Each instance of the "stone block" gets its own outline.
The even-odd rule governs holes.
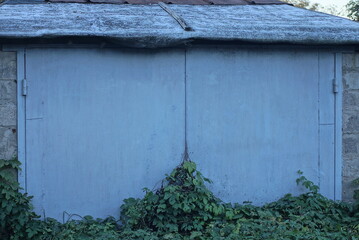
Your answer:
[[[345,90],[359,90],[359,69],[356,70],[348,71],[343,72],[343,86]]]
[[[353,53],[349,54],[343,54],[343,68],[344,70],[356,68],[359,68],[359,54],[357,53]]]
[[[10,79],[15,80],[17,77],[17,70],[16,57],[16,53],[14,52],[1,52],[0,50],[0,79]]]
[[[17,137],[16,130],[15,126],[13,127],[0,127],[0,158],[3,159],[9,160],[16,156],[17,152]]]
[[[350,159],[345,159],[344,157],[344,163],[345,163],[343,167],[343,176],[351,181],[355,179],[359,178],[359,155],[358,158]]]
[[[342,190],[343,195],[342,197],[344,201],[352,202],[353,200],[354,190],[359,189],[359,186],[354,185],[353,182],[355,179],[359,178],[359,157],[358,159],[347,162],[344,159],[343,178],[343,192]]]
[[[344,91],[343,96],[343,109],[348,110],[359,110],[359,91]]]
[[[353,202],[354,198],[353,200],[354,190],[358,188],[356,187],[352,184],[352,182],[354,179],[347,177],[343,176],[343,182],[342,186],[343,190],[342,193],[342,197],[343,201],[349,202]]]
[[[15,103],[16,103],[17,89],[16,81],[14,80],[0,80],[0,101],[7,100],[9,100]]]
[[[16,115],[17,110],[16,105],[17,104],[11,101],[1,101],[0,104],[0,126],[16,126],[17,122],[15,121],[17,120]]]
[[[343,140],[343,157],[346,158],[352,158],[358,156],[359,159],[359,136],[357,135],[344,135]]]
[[[349,134],[355,134],[355,133],[359,134],[359,112],[358,110],[354,110],[350,111],[351,110],[347,110],[343,111],[343,132]]]

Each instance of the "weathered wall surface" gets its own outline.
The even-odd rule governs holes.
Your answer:
[[[3,52],[0,47],[0,159],[11,159],[15,156],[17,151],[16,116],[16,105],[17,107],[16,100],[17,91],[16,88],[17,69],[16,62],[16,52]]]
[[[343,96],[343,200],[348,201],[353,201],[353,192],[355,187],[351,184],[353,180],[359,177],[359,53],[354,54],[343,54],[343,87],[344,91]]]

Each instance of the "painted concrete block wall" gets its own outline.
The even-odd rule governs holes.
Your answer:
[[[353,192],[355,188],[352,184],[353,180],[359,177],[359,53],[354,54],[343,54],[343,91],[344,89],[343,98],[343,200],[348,201],[353,201]]]
[[[17,93],[17,71],[16,56],[16,52],[6,52],[0,51],[0,159],[11,159],[16,156],[17,150],[17,140],[16,125],[17,117],[16,119],[17,105],[16,99]]]

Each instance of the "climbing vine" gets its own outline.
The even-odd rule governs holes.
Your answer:
[[[299,196],[286,195],[278,201],[260,207],[247,204],[242,205],[225,203],[216,197],[206,186],[212,182],[198,171],[195,163],[191,161],[185,161],[164,178],[161,188],[154,190],[144,189],[146,195],[141,199],[128,198],[121,207],[121,216],[119,221],[114,218],[97,219],[87,216],[78,221],[72,220],[65,223],[61,223],[53,219],[46,219],[41,222],[32,210],[30,197],[19,192],[20,188],[8,169],[19,169],[19,162],[15,160],[11,161],[0,160],[0,185],[1,189],[0,202],[1,206],[0,219],[0,239],[34,239],[73,240],[89,239],[157,240],[163,239],[180,240],[205,240],[209,239],[228,240],[237,239],[260,240],[264,239],[283,240],[307,239],[320,240],[328,239],[341,240],[359,240],[359,210],[358,205],[332,201],[319,194],[319,188],[299,171],[297,183],[307,188],[307,192]]]
[[[0,239],[30,239],[37,234],[37,229],[38,229],[34,220],[37,219],[36,214],[32,211],[31,198],[25,194],[20,193],[20,187],[14,175],[14,171],[20,171],[20,162],[15,159],[7,161],[5,160],[0,160],[0,202],[1,206],[0,217]]]

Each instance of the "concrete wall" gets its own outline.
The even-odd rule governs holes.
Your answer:
[[[16,97],[17,89],[16,91],[17,82],[16,77],[17,79],[16,52],[3,52],[0,47],[0,159],[11,159],[16,156],[17,151],[16,116]]]
[[[352,184],[353,179],[359,178],[359,53],[354,54],[343,54],[343,87],[344,91],[343,96],[343,200],[348,201],[353,201],[353,192],[355,188]]]

